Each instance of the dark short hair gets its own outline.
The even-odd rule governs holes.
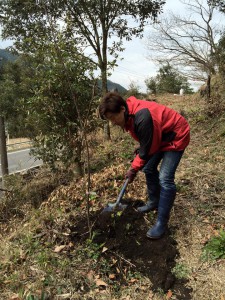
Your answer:
[[[106,119],[105,115],[109,112],[112,113],[118,113],[121,111],[121,107],[125,107],[127,111],[127,104],[125,100],[116,92],[108,92],[102,99],[102,100],[99,106],[99,114],[102,119]]]

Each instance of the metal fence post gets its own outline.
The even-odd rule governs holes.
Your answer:
[[[2,178],[2,183],[4,186],[4,180],[3,182],[4,176],[9,174],[8,165],[7,153],[6,140],[5,130],[4,119],[1,115],[0,118],[0,152],[1,160]]]

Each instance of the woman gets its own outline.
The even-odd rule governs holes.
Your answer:
[[[131,167],[126,174],[126,178],[128,178],[130,183],[133,181],[138,171],[142,170],[145,173],[148,193],[148,200],[146,205],[137,209],[141,212],[144,213],[158,208],[158,215],[156,223],[153,227],[148,230],[147,237],[155,239],[161,238],[165,232],[169,219],[170,212],[176,196],[175,173],[185,149],[189,143],[190,139],[190,128],[185,118],[173,109],[157,103],[143,100],[139,100],[132,96],[125,101],[118,93],[112,92],[108,92],[103,98],[99,107],[99,111],[101,118],[106,119],[126,130],[140,145],[139,150],[131,165]],[[161,161],[160,170],[157,169]]]

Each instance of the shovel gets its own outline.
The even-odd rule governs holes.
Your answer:
[[[128,206],[125,204],[121,204],[120,201],[121,201],[124,194],[127,186],[128,184],[129,179],[127,178],[123,185],[123,186],[117,199],[115,203],[108,203],[107,207],[104,208],[102,212],[103,213],[108,212],[112,212],[116,210],[123,210]]]

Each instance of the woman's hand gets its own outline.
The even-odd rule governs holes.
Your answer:
[[[136,177],[137,171],[132,168],[127,171],[129,172],[127,172],[125,177],[129,179],[129,181],[127,182],[132,183],[135,177]]]

